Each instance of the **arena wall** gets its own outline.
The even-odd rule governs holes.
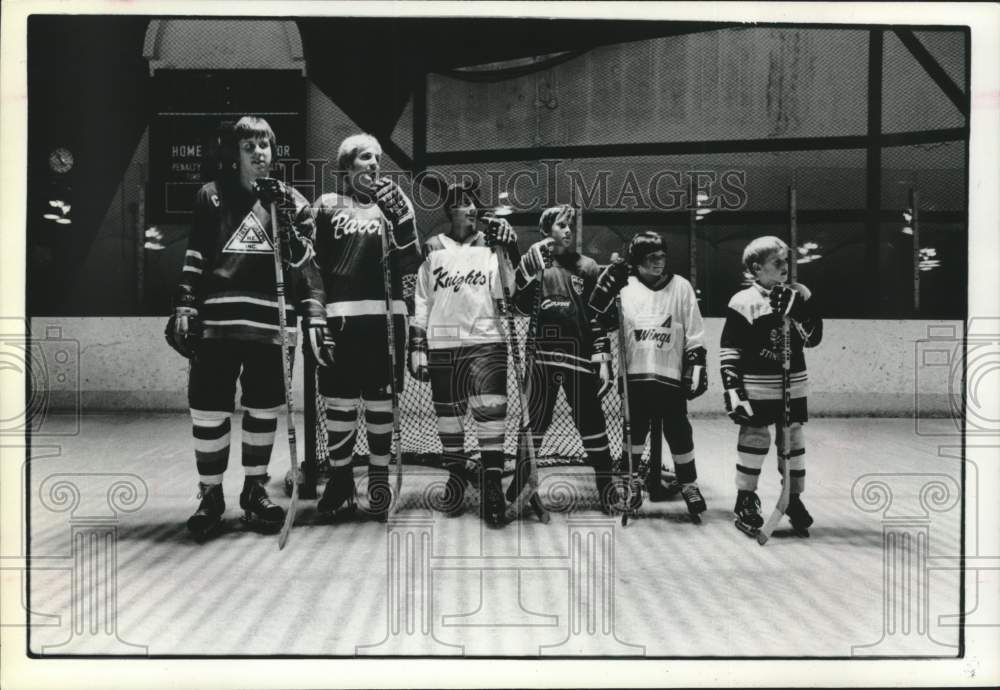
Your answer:
[[[961,347],[962,324],[958,321],[902,320],[826,320],[823,344],[807,353],[810,382],[810,413],[815,416],[953,416],[958,408],[962,371],[955,367]],[[36,359],[44,364],[31,374],[39,392],[33,402],[54,411],[186,411],[187,362],[167,346],[163,337],[164,317],[93,317],[89,318],[33,318],[31,323]],[[709,392],[689,405],[694,415],[722,414],[722,398],[718,370],[718,345],[723,319],[711,318],[706,319],[710,381]],[[301,354],[296,359],[294,388],[301,395]],[[301,397],[296,402],[297,409],[302,410]]]

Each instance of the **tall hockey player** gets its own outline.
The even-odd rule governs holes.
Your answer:
[[[600,400],[611,386],[610,343],[606,333],[591,316],[588,304],[600,272],[597,262],[575,251],[575,210],[569,205],[547,208],[539,218],[539,230],[544,238],[532,245],[522,258],[516,272],[516,306],[523,314],[529,314],[538,305],[536,334],[532,372],[526,374],[531,386],[530,426],[536,454],[551,423],[558,391],[562,386],[589,462],[594,469],[597,489],[602,510],[608,512],[617,500],[612,483],[612,467],[604,417]],[[511,501],[528,478],[517,475],[508,489],[507,498]]]
[[[805,487],[805,449],[802,425],[807,421],[807,374],[803,348],[819,345],[824,327],[821,318],[815,314],[809,289],[799,283],[789,284],[788,244],[775,236],[764,236],[751,241],[743,251],[744,277],[753,284],[734,295],[729,302],[721,339],[720,361],[726,409],[731,419],[740,426],[737,447],[736,484],[738,491],[735,509],[736,527],[753,537],[764,523],[756,490],[761,469],[770,445],[769,425],[776,426],[776,447],[780,448],[784,408],[782,386],[782,320],[787,315],[791,322],[791,399],[789,437],[790,498],[786,512],[795,530],[806,534],[813,520],[800,499]]]
[[[503,449],[507,411],[507,352],[501,327],[498,301],[502,294],[499,270],[504,270],[491,247],[498,245],[509,255],[513,267],[519,258],[514,230],[505,219],[490,219],[485,232],[476,227],[482,206],[473,188],[454,183],[447,188],[445,208],[451,225],[447,232],[432,237],[425,245],[425,259],[419,270],[415,293],[415,313],[410,333],[410,372],[417,380],[430,381],[444,461],[450,470],[445,495],[445,511],[458,513],[464,501],[464,431],[462,423],[468,409],[476,423],[483,471],[481,510],[485,520],[493,526],[502,526],[506,507],[501,482],[504,460]]]
[[[370,460],[368,471],[368,493],[371,512],[384,519],[392,501],[388,475],[393,424],[393,385],[397,396],[402,391],[405,323],[408,308],[403,291],[404,276],[415,274],[421,260],[412,205],[395,182],[381,175],[382,148],[376,138],[365,133],[347,137],[339,147],[336,164],[341,174],[341,191],[324,194],[313,203],[316,226],[316,252],[326,294],[326,316],[338,350],[335,364],[320,372],[320,394],[325,397],[331,474],[317,507],[321,515],[329,515],[353,499],[355,488],[351,466],[360,402],[363,398]],[[391,296],[396,369],[393,373],[387,341],[387,316],[382,249],[382,233],[388,233],[390,250],[388,259],[392,277]]]
[[[239,502],[251,524],[270,530],[281,526],[285,511],[271,502],[265,489],[279,411],[284,408],[285,392],[273,253],[276,240],[270,233],[270,203],[279,205],[278,221],[288,245],[282,253],[288,263],[286,280],[292,285],[313,354],[321,366],[332,363],[332,345],[327,332],[321,283],[313,257],[312,237],[314,228],[308,202],[297,191],[267,177],[275,147],[275,135],[266,121],[255,117],[242,117],[223,134],[220,150],[220,168],[217,180],[204,185],[196,194],[193,223],[175,302],[175,312],[167,324],[166,339],[181,354],[191,359],[188,392],[200,489],[200,506],[187,522],[189,530],[201,540],[221,527],[225,507],[222,483],[229,457],[230,427],[238,378],[242,389],[242,461],[245,479]],[[294,344],[296,313],[291,305],[286,316],[289,341]]]
[[[628,364],[627,377],[631,418],[631,449],[633,465],[637,467],[654,419],[658,418],[671,453],[682,496],[693,519],[697,520],[707,507],[697,483],[692,430],[687,414],[687,401],[703,394],[707,388],[706,356],[703,322],[692,285],[684,278],[666,270],[666,253],[662,237],[657,232],[647,231],[634,236],[628,246],[626,264],[612,264],[601,273],[590,304],[598,314],[625,329]],[[614,314],[614,297],[620,292],[623,315]],[[634,503],[642,499],[640,489],[632,493]]]

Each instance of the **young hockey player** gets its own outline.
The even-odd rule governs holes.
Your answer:
[[[613,312],[615,294],[621,293],[622,315],[614,315],[625,330],[629,403],[631,414],[631,447],[633,466],[637,467],[654,419],[658,419],[670,449],[681,491],[690,514],[695,520],[707,507],[697,484],[692,429],[687,416],[687,400],[700,396],[707,388],[706,355],[703,324],[693,288],[687,280],[666,270],[666,254],[662,238],[658,233],[647,231],[634,236],[628,246],[626,264],[611,264],[600,276],[590,304],[599,315]],[[641,502],[641,488],[632,491],[633,509]]]
[[[764,523],[756,490],[762,466],[770,445],[769,424],[776,426],[776,446],[780,448],[783,415],[782,366],[783,347],[782,320],[787,315],[791,321],[791,413],[789,430],[790,500],[786,512],[795,531],[805,532],[813,521],[801,500],[805,482],[805,450],[802,426],[807,420],[807,376],[803,348],[817,346],[822,338],[822,320],[813,311],[810,290],[799,284],[786,285],[789,269],[787,244],[779,238],[766,235],[749,242],[742,255],[745,278],[753,284],[734,295],[728,305],[721,341],[720,360],[726,410],[733,421],[740,425],[737,448],[736,484],[738,491],[735,509],[736,527],[753,537]]]
[[[533,366],[533,370],[525,375],[532,384],[530,424],[536,455],[550,423],[559,389],[564,388],[573,421],[579,432],[589,462],[594,468],[598,494],[602,509],[608,513],[617,499],[612,488],[612,470],[609,446],[600,400],[611,386],[610,344],[606,334],[592,319],[588,304],[600,271],[596,261],[575,251],[574,232],[575,210],[569,206],[556,206],[545,210],[539,218],[539,230],[545,238],[532,245],[522,258],[516,273],[516,306],[524,315],[531,315],[537,305]],[[507,498],[512,501],[528,478],[517,476],[508,489]]]
[[[246,478],[239,502],[250,522],[265,529],[281,527],[285,511],[271,502],[265,489],[279,411],[285,406],[285,391],[273,252],[275,240],[285,243],[286,281],[292,288],[286,319],[288,339],[294,346],[297,299],[312,350],[321,366],[332,362],[332,347],[326,327],[322,289],[313,258],[313,224],[308,203],[298,192],[267,176],[275,147],[275,135],[266,121],[255,117],[241,117],[223,136],[220,149],[221,168],[217,180],[204,185],[196,194],[193,223],[175,303],[175,312],[167,324],[167,341],[190,361],[189,395],[201,503],[186,525],[197,538],[205,538],[221,526],[225,507],[222,483],[229,457],[230,428],[237,378],[242,387],[242,462]],[[271,236],[270,202],[278,203],[282,239]]]
[[[497,301],[503,296],[499,272],[503,266],[493,248],[507,252],[512,268],[519,258],[514,230],[505,219],[489,219],[485,233],[476,227],[482,206],[473,188],[453,183],[447,189],[445,209],[450,222],[449,230],[426,241],[425,260],[419,270],[415,293],[415,313],[410,332],[410,373],[419,380],[430,382],[445,464],[450,468],[445,495],[446,512],[458,512],[464,500],[464,433],[462,422],[468,408],[476,422],[483,471],[481,511],[485,520],[493,526],[502,526],[506,506],[500,480],[504,463],[503,449],[507,411],[507,349]],[[514,275],[507,275],[511,286]]]
[[[421,260],[412,205],[394,182],[380,175],[382,152],[379,142],[367,133],[347,137],[338,148],[337,166],[342,175],[342,191],[324,194],[313,204],[316,226],[316,252],[326,294],[326,311],[331,332],[338,348],[335,365],[320,372],[320,393],[325,397],[331,474],[317,509],[324,516],[353,501],[355,489],[351,466],[360,398],[365,400],[365,418],[369,448],[368,491],[371,512],[384,519],[391,503],[388,474],[393,424],[392,385],[398,397],[401,392],[405,342],[405,317],[408,309],[402,289],[404,275],[415,273]],[[383,233],[388,233],[390,250],[391,292],[396,369],[393,373],[388,345],[382,246]]]

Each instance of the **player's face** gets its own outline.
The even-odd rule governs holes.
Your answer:
[[[554,241],[551,248],[553,254],[561,254],[573,250],[574,230],[571,223],[572,221],[572,215],[571,211],[566,211],[561,213],[554,221],[547,236]]]
[[[756,279],[764,288],[770,288],[777,284],[787,282],[788,274],[787,250],[779,250],[781,251],[770,254],[762,264],[758,264],[759,267],[756,273]]]
[[[663,276],[666,266],[666,253],[661,250],[649,253],[638,266],[638,273],[640,278],[647,282],[655,280]]]
[[[469,236],[476,230],[477,216],[477,208],[474,202],[469,197],[464,197],[458,201],[458,203],[450,209],[451,216],[452,236],[461,239]]]
[[[239,164],[241,183],[248,189],[252,188],[253,182],[258,178],[268,176],[272,158],[272,151],[269,139],[265,137],[241,139],[238,145],[239,149]]]
[[[348,171],[348,184],[354,189],[364,192],[372,191],[374,184],[380,170],[381,151],[373,145],[364,145],[357,153]]]

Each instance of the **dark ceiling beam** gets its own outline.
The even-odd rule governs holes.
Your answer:
[[[962,91],[948,75],[938,62],[914,34],[911,30],[895,29],[894,32],[942,91],[952,102],[962,115],[968,117],[969,111],[968,95]]]

